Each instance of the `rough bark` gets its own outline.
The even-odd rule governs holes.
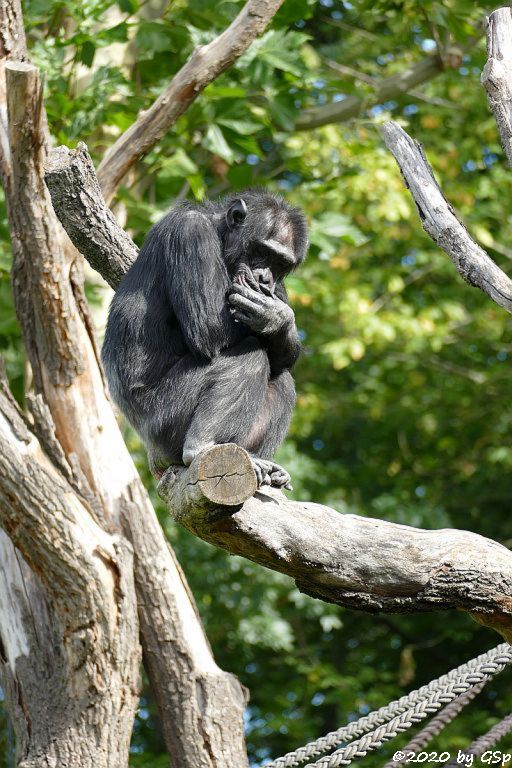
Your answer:
[[[123,276],[138,255],[138,248],[119,225],[107,205],[100,189],[92,161],[85,144],[81,142],[76,150],[71,150],[64,146],[59,146],[48,153],[45,168],[45,181],[50,193],[55,212],[71,240],[90,264],[106,281],[115,290]]]
[[[217,38],[207,45],[198,47],[159,97],[146,111],[142,112],[130,128],[122,134],[105,155],[98,168],[98,179],[106,202],[110,203],[120,182],[136,161],[145,156],[175,123],[207,85],[233,64],[248,48],[255,38],[261,34],[281,5],[284,0],[249,0],[231,25]]]
[[[55,469],[25,421],[3,383],[0,392],[0,548],[2,567],[0,571],[0,677],[17,736],[17,763],[20,768],[79,765],[88,768],[126,768],[133,720],[138,700],[137,691],[140,656],[131,547],[124,538],[106,533],[94,520],[65,478]]]
[[[162,722],[164,737],[173,765],[188,768],[242,768],[248,764],[243,750],[243,717],[247,696],[235,677],[219,669],[214,660],[207,640],[184,582],[181,591],[176,588],[176,578],[172,571],[175,566],[169,555],[169,548],[156,516],[141,518],[139,492],[134,486],[132,502],[125,504],[123,511],[124,527],[135,551],[135,574],[139,606],[139,619],[141,624],[145,665],[151,680],[159,682],[153,686]]]
[[[512,9],[508,7],[503,7],[490,14],[486,24],[488,60],[483,70],[481,79],[488,96],[489,104],[493,113],[500,133],[501,141],[509,163],[512,167]]]
[[[80,504],[107,527],[114,528],[120,523],[120,510],[132,503],[132,516],[138,516],[141,532],[148,517],[154,527],[157,519],[119,432],[105,389],[82,288],[81,257],[71,245],[56,218],[42,176],[48,135],[37,73],[33,67],[9,63],[9,118],[13,118],[8,130],[6,104],[1,112],[3,133],[12,145],[0,145],[0,170],[7,198],[14,258],[13,283],[17,311],[34,375],[36,394],[30,401],[34,423],[33,427],[58,471],[70,482]],[[169,677],[175,671],[174,687],[166,691],[175,710],[188,707],[183,691],[188,693],[191,670],[205,668],[204,658],[187,639],[203,633],[183,576],[168,546],[163,541],[159,560],[165,564],[166,574],[165,588],[171,592],[165,598],[148,588],[151,599],[140,622],[143,646],[166,636],[166,622],[173,622],[175,635],[183,642],[165,646]],[[238,755],[231,763],[213,759],[225,747],[213,724],[221,717],[211,696],[208,707],[193,718],[183,718],[179,731],[174,722],[166,722],[169,748],[196,740],[196,729],[202,729],[209,737],[199,741],[194,755],[200,754],[201,762],[182,762],[180,767],[244,765],[246,760],[239,701],[241,694],[222,710],[222,716],[234,723],[230,755]],[[18,0],[3,0],[4,22],[22,28]],[[0,626],[0,645],[7,635],[25,632],[15,613]],[[34,691],[39,683],[35,670],[34,645],[29,643],[27,674],[32,670]],[[231,690],[235,684],[233,677],[217,670],[216,686]],[[15,571],[5,574],[13,589],[19,589],[19,578]],[[31,596],[31,612],[36,615],[41,610],[36,593]],[[55,653],[62,655],[62,638],[55,632]],[[133,712],[126,706],[122,712],[132,728]],[[20,38],[12,25],[12,33],[2,30],[3,38]],[[48,702],[48,719],[53,716],[52,706],[58,703],[57,699]],[[142,576],[137,574],[137,588],[140,601]],[[19,708],[15,700],[9,700],[10,712]],[[14,562],[13,546],[5,539],[7,549],[11,546],[10,563]],[[150,680],[158,693],[160,678]],[[194,722],[194,731],[186,732],[187,722]],[[68,764],[82,764],[77,745],[77,759]],[[58,733],[52,738],[58,751]],[[25,55],[18,45],[16,55]],[[168,609],[174,598],[174,613]],[[185,654],[187,664],[179,663]]]
[[[512,281],[471,237],[444,196],[427,161],[420,144],[413,140],[396,122],[387,122],[381,130],[386,145],[395,157],[406,185],[416,204],[423,228],[440,248],[449,255],[457,270],[468,284],[481,289],[500,306],[510,312],[512,311]]]
[[[0,2],[0,169],[3,185],[8,188],[12,183],[11,174],[9,140],[7,126],[7,106],[5,76],[5,65],[10,59],[23,60],[26,53],[26,42],[24,28],[22,23],[21,4],[20,0],[11,0],[11,2]]]
[[[253,497],[251,479],[246,473],[242,449],[233,452],[230,446],[217,446],[209,462],[201,455],[187,468],[168,468],[159,485],[159,492],[176,520],[197,536],[230,552],[291,576],[301,591],[326,601],[368,611],[403,612],[429,610],[464,609],[512,641],[512,553],[500,544],[473,533],[456,530],[427,531],[374,519],[340,514],[334,510],[315,503],[290,501],[279,491],[261,488]],[[206,466],[214,478],[245,475],[247,500],[241,505],[221,505],[216,494],[213,501],[204,482]]]

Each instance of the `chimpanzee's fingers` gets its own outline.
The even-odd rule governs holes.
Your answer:
[[[258,286],[259,290],[264,294],[269,297],[275,298],[274,297],[273,288],[270,286],[264,283],[260,283]]]
[[[247,325],[249,325],[251,321],[250,317],[244,313],[238,310],[234,310],[233,313],[235,320],[245,323]]]
[[[252,272],[244,273],[245,279],[246,280],[242,283],[247,286],[251,289],[257,292],[259,291],[260,284],[255,278]]]
[[[230,304],[238,309],[245,311],[252,315],[259,316],[263,314],[264,307],[243,296],[236,293],[231,293],[228,298]]]
[[[237,283],[232,285],[231,295],[238,295],[250,300],[260,305],[266,305],[268,302],[268,297],[260,292],[253,289]]]

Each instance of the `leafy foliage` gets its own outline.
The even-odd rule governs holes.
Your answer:
[[[512,220],[506,208],[512,184],[478,77],[486,57],[480,24],[489,7],[466,0],[351,0],[287,0],[269,29],[233,67],[212,84],[130,176],[118,197],[137,242],[177,197],[201,198],[260,183],[279,191],[306,209],[311,225],[311,256],[289,284],[305,348],[296,372],[298,404],[290,436],[279,457],[292,470],[296,496],[329,504],[340,510],[429,528],[451,526],[470,529],[508,544],[512,541],[508,471],[512,464],[508,369],[512,353],[510,317],[462,282],[445,256],[425,236],[394,164],[378,136],[378,123],[389,116],[401,121],[424,146],[448,196],[478,240],[505,269],[509,267]],[[288,579],[204,545],[173,524],[155,499],[166,531],[189,578],[219,664],[236,673],[251,691],[246,734],[254,766],[380,705],[490,646],[496,638],[464,616],[369,616],[327,605],[301,595]],[[85,139],[96,159],[156,96],[197,45],[209,42],[234,18],[242,3],[175,0],[150,6],[137,0],[26,1],[25,8],[32,57],[45,73],[48,120],[56,142],[71,145]],[[3,208],[0,223],[0,345],[16,395],[22,397],[24,355],[10,297],[8,236]],[[499,679],[438,739],[438,747],[455,751],[506,713],[506,678]],[[438,48],[445,61],[444,72],[430,82],[366,111],[364,101],[373,91],[373,81],[401,72]],[[154,706],[146,689],[133,739],[133,766],[165,764]],[[303,109],[344,101],[354,95],[363,101],[358,120],[301,133],[293,129]],[[128,428],[126,437],[148,485],[152,487],[139,441]],[[108,295],[96,289],[94,310],[101,326]],[[381,765],[390,748],[369,761]]]

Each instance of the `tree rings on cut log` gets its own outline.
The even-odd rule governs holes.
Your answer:
[[[257,489],[257,479],[251,460],[247,452],[236,444],[229,443],[214,446],[200,455],[197,459],[197,473],[198,483],[204,496],[210,501],[220,505],[233,506],[241,504],[254,495]]]

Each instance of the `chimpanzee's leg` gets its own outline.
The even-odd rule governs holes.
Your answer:
[[[215,444],[233,442],[243,447],[247,447],[247,437],[251,431],[265,400],[270,372],[268,357],[266,351],[255,337],[248,337],[241,342],[221,355],[210,365],[209,384],[202,392],[187,432],[183,449],[183,461],[187,466],[198,453]]]
[[[254,461],[259,464],[262,473],[264,473],[272,485],[291,488],[290,474],[279,465],[272,461],[273,455],[286,436],[295,403],[295,388],[293,379],[289,371],[285,371],[270,379],[265,400],[248,439],[248,450],[256,457]]]
[[[144,393],[145,414],[142,425],[138,428],[147,446],[152,471],[157,474],[171,464],[190,463],[195,455],[214,444],[232,442],[246,448],[246,439],[255,421],[265,399],[269,374],[269,364],[266,352],[256,337],[247,337],[238,344],[222,353],[209,362],[200,363],[190,355],[185,356],[172,367],[166,377],[153,387],[150,394]]]

